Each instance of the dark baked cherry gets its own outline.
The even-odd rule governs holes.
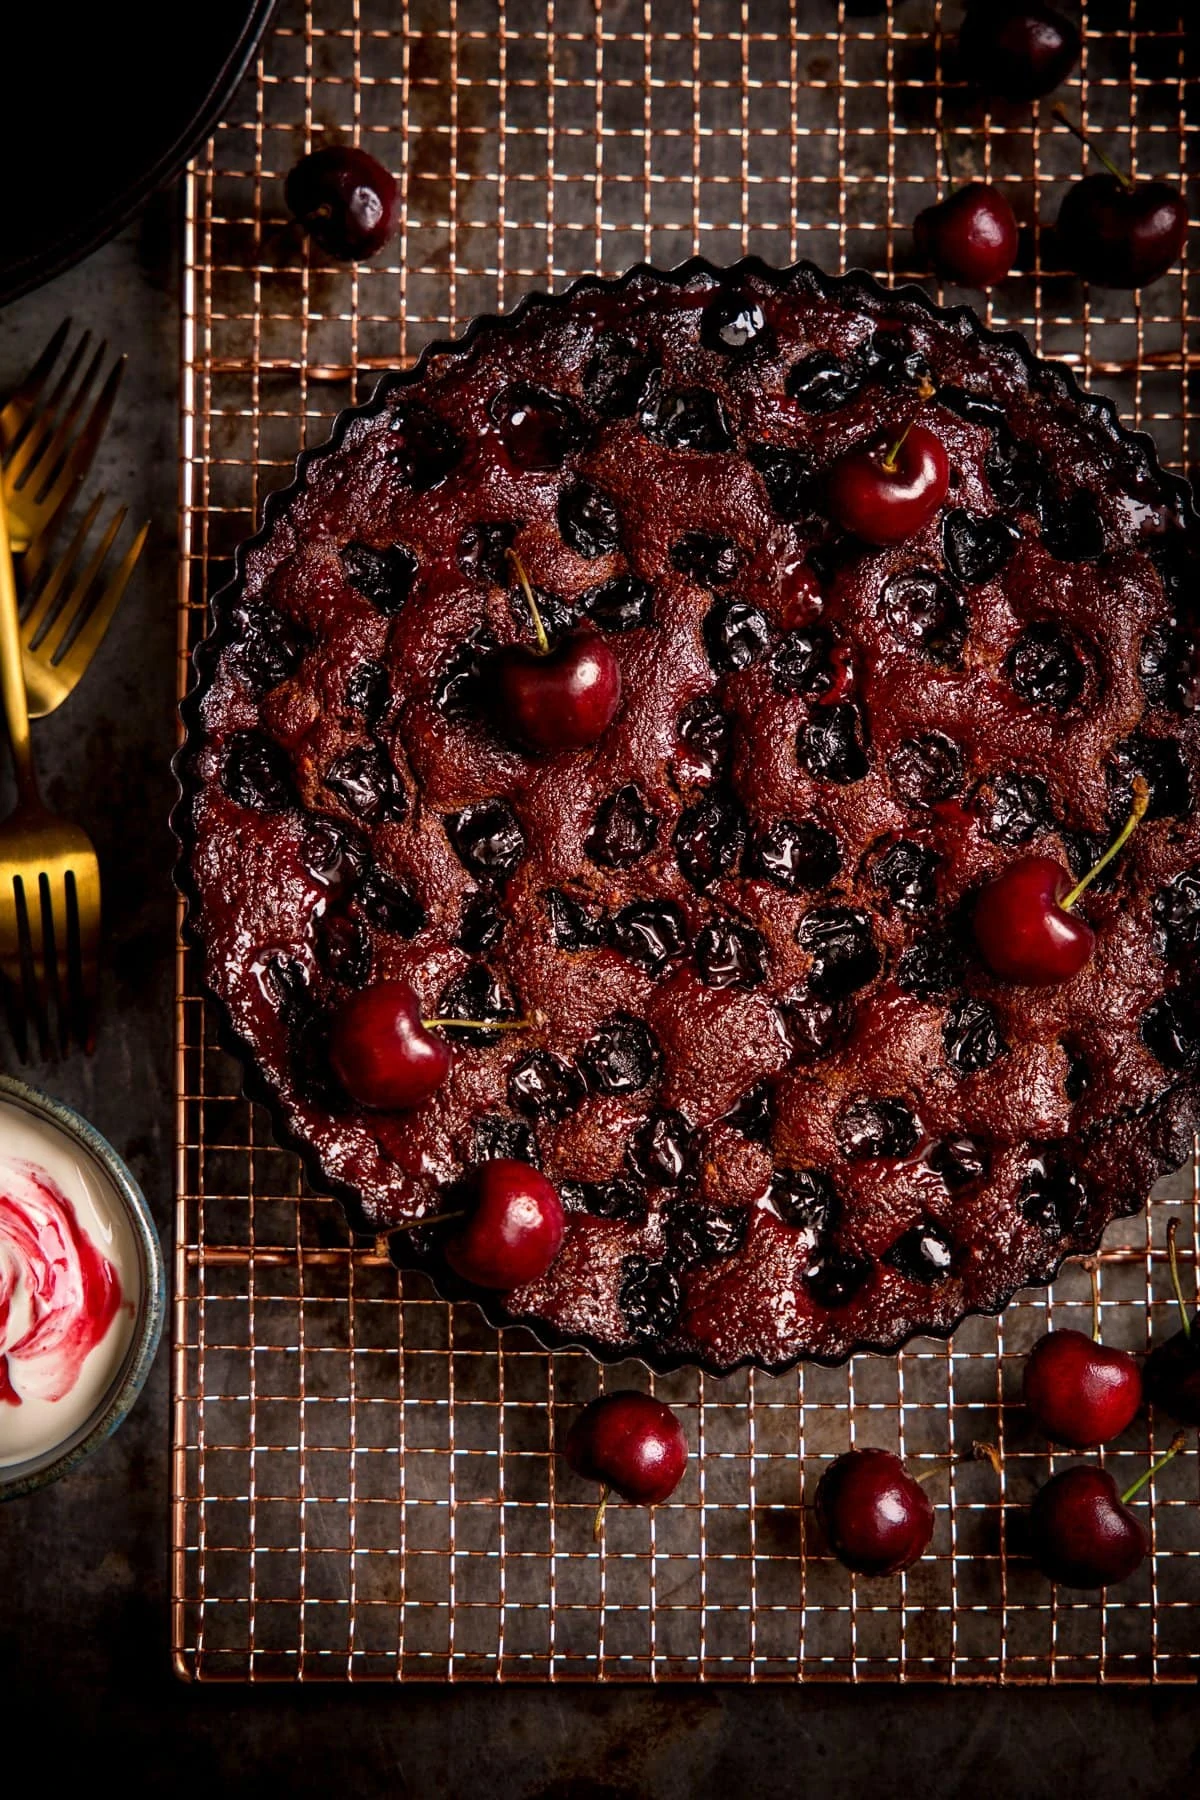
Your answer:
[[[1065,1040],[1060,1040],[1067,1063],[1067,1068],[1063,1080],[1063,1087],[1068,1099],[1073,1103],[1079,1100],[1086,1091],[1092,1073],[1087,1060],[1076,1046]]]
[[[1156,1410],[1161,1409],[1182,1424],[1190,1426],[1200,1425],[1200,1330],[1184,1299],[1179,1273],[1177,1245],[1178,1221],[1172,1217],[1167,1227],[1167,1243],[1170,1272],[1180,1318],[1180,1329],[1169,1339],[1154,1347],[1146,1363],[1144,1373],[1146,1395]]]
[[[408,938],[415,936],[425,924],[427,916],[425,910],[408,885],[401,878],[373,866],[363,875],[355,894],[355,903],[369,922],[377,928]]]
[[[1061,1150],[1051,1146],[1037,1156],[1031,1171],[1022,1182],[1018,1202],[1022,1214],[1051,1238],[1063,1238],[1081,1229],[1087,1214],[1088,1197],[1082,1178],[1064,1159]]]
[[[939,1229],[927,1220],[905,1231],[884,1255],[883,1260],[908,1279],[930,1286],[939,1284],[950,1275],[954,1255],[950,1242]]]
[[[916,215],[913,231],[917,255],[943,278],[966,286],[987,287],[1006,278],[1016,260],[1019,238],[1018,223],[1005,193],[990,183],[972,181]]]
[[[388,424],[388,460],[398,474],[414,492],[424,493],[439,485],[457,466],[463,454],[463,443],[450,425],[430,408],[417,401],[401,400],[393,405]]]
[[[300,861],[311,876],[323,886],[342,892],[351,890],[362,877],[370,862],[370,850],[365,840],[350,828],[324,815],[307,815],[304,820],[299,852]]]
[[[513,520],[479,522],[465,527],[458,541],[457,558],[460,569],[470,577],[484,580],[494,585],[507,587],[511,578],[511,565],[508,554],[516,540],[520,526]]]
[[[671,901],[636,901],[621,909],[610,922],[608,938],[612,947],[636,963],[651,975],[657,975],[685,952],[687,940],[687,922],[680,908]]]
[[[584,1097],[584,1084],[573,1067],[562,1058],[546,1050],[536,1050],[510,1070],[507,1096],[515,1109],[537,1119],[555,1121],[563,1118],[576,1109]]]
[[[769,1144],[773,1119],[773,1104],[770,1086],[765,1080],[755,1084],[743,1094],[724,1117],[723,1122],[754,1142]]]
[[[261,599],[250,603],[243,601],[232,611],[231,624],[236,639],[230,657],[238,675],[255,697],[261,697],[287,679],[296,671],[309,645],[309,638],[296,623]]]
[[[564,542],[580,556],[592,560],[615,551],[620,544],[620,519],[614,502],[593,483],[579,480],[564,487],[560,492],[557,511],[559,530]]]
[[[1012,100],[1030,100],[1046,95],[1068,77],[1080,54],[1080,36],[1077,27],[1062,14],[1036,0],[973,0],[959,33],[959,54],[964,73],[990,93]]]
[[[335,1073],[350,1097],[361,1105],[380,1110],[407,1110],[424,1104],[442,1086],[449,1072],[451,1058],[448,1046],[421,1021],[418,996],[406,981],[385,981],[350,994],[334,1013],[330,1036],[330,1058]]]
[[[1111,795],[1110,812],[1114,825],[1124,817],[1135,778],[1141,776],[1149,789],[1149,804],[1145,815],[1149,820],[1184,815],[1191,807],[1191,789],[1189,773],[1179,743],[1137,732],[1118,743],[1111,754],[1106,772]]]
[[[994,1010],[985,1002],[972,997],[964,997],[951,1007],[944,1022],[942,1036],[947,1059],[958,1075],[969,1075],[988,1068],[1010,1049],[1000,1029]]]
[[[525,382],[509,384],[492,397],[488,409],[508,456],[517,469],[528,472],[551,472],[560,469],[568,457],[583,447],[589,435],[586,423],[572,402],[565,397]]]
[[[744,816],[736,801],[711,790],[698,802],[680,815],[673,841],[680,870],[694,888],[701,891],[734,869],[742,854],[746,833]]]
[[[496,975],[484,963],[474,963],[447,984],[438,998],[436,1023],[450,1038],[482,1047],[498,1042],[503,1032],[524,1027],[525,1021],[518,1018],[510,996]]]
[[[805,1234],[811,1247],[834,1229],[838,1220],[840,1208],[837,1190],[831,1177],[825,1170],[780,1168],[775,1171],[768,1193],[768,1199],[781,1220],[792,1229]]]
[[[506,801],[496,798],[475,803],[444,820],[450,842],[463,863],[474,874],[501,880],[513,874],[525,856],[526,844],[524,833],[511,807]]]
[[[618,1293],[618,1303],[632,1337],[644,1341],[664,1337],[672,1331],[677,1321],[683,1298],[681,1286],[675,1273],[662,1262],[655,1263],[644,1255],[636,1254],[624,1258],[622,1265],[622,1278]]]
[[[862,1290],[872,1275],[872,1266],[868,1259],[829,1246],[817,1250],[804,1278],[808,1294],[823,1308],[834,1309],[850,1304]]]
[[[931,370],[925,356],[913,348],[910,334],[904,329],[882,327],[873,332],[865,348],[865,358],[872,375],[886,387],[895,390],[904,385],[913,385],[923,389],[932,386]]]
[[[667,1257],[674,1268],[687,1269],[699,1264],[726,1259],[739,1253],[744,1244],[749,1224],[749,1215],[746,1209],[731,1209],[685,1199],[669,1206],[665,1214],[664,1227]]]
[[[717,601],[706,615],[702,626],[709,659],[717,673],[733,672],[748,667],[764,653],[770,641],[770,627],[764,615],[745,601],[731,598]]]
[[[774,823],[753,843],[748,860],[751,872],[763,876],[787,892],[794,893],[823,889],[829,885],[841,868],[841,855],[837,840],[833,832],[811,820],[798,822],[787,818]]]
[[[898,639],[935,663],[953,667],[959,664],[967,634],[968,618],[964,603],[942,574],[932,569],[916,567],[899,571],[888,580],[880,595],[885,617]]]
[[[581,609],[606,631],[621,632],[653,623],[654,590],[650,584],[631,575],[621,575],[584,593],[579,602]]]
[[[571,1469],[583,1478],[601,1483],[603,1491],[593,1530],[599,1536],[609,1491],[634,1504],[657,1505],[668,1499],[683,1478],[688,1456],[687,1439],[678,1419],[665,1404],[640,1391],[622,1390],[594,1399],[572,1423],[563,1452]]]
[[[401,820],[407,812],[407,797],[390,760],[378,743],[353,745],[327,767],[323,778],[325,786],[339,798],[352,813],[369,825],[383,819]]]
[[[1068,1329],[1047,1331],[1035,1342],[1026,1360],[1023,1381],[1024,1405],[1051,1442],[1081,1450],[1102,1445],[1121,1435],[1136,1416],[1142,1401],[1142,1377],[1136,1360],[1128,1352],[1103,1345],[1083,1332]]]
[[[648,854],[657,841],[658,823],[656,816],[648,809],[640,789],[634,783],[628,783],[600,803],[586,841],[586,853],[592,861],[609,868],[629,868]]]
[[[936,516],[948,492],[950,467],[948,454],[940,438],[926,426],[912,420],[899,434],[884,435],[869,445],[846,452],[834,466],[828,480],[828,499],[832,516],[846,529],[869,544],[886,545],[901,542],[921,531]]]
[[[870,914],[856,909],[832,906],[812,910],[802,918],[796,932],[797,943],[814,959],[809,979],[812,993],[822,1000],[839,999],[867,985],[878,973],[882,965],[882,957],[874,939]]]
[[[339,554],[347,583],[370,601],[375,610],[387,616],[399,613],[408,598],[418,567],[417,559],[412,552],[402,546],[393,546],[380,550],[355,541],[345,546]]]
[[[808,452],[800,449],[789,449],[771,444],[760,443],[747,446],[747,458],[761,476],[770,506],[777,517],[788,522],[795,522],[807,517],[812,509],[814,499],[813,464]]]
[[[701,317],[701,341],[707,348],[724,353],[736,353],[752,349],[759,354],[770,354],[774,347],[774,335],[768,326],[761,306],[755,301],[739,294],[719,293],[706,306]]]
[[[733,450],[734,442],[722,404],[715,394],[701,388],[664,390],[653,375],[648,385],[640,416],[642,428],[649,437],[671,450],[715,453]]]
[[[723,764],[728,751],[731,735],[731,723],[711,695],[702,695],[684,707],[679,716],[677,727],[678,738],[690,754],[689,761],[697,776],[714,776]]]
[[[990,1161],[987,1153],[976,1140],[964,1136],[944,1140],[931,1148],[927,1158],[928,1164],[942,1179],[948,1189],[952,1192],[985,1178],[989,1171]]]
[[[1047,786],[1041,778],[1016,771],[1004,771],[993,777],[990,786],[990,803],[985,816],[985,831],[987,836],[995,841],[1014,846],[1025,842],[1050,823],[1052,817]]]
[[[507,921],[500,909],[495,895],[487,889],[481,888],[466,896],[463,903],[457,940],[458,946],[472,954],[482,954],[495,948],[502,939]]]
[[[1089,1465],[1075,1465],[1053,1475],[1036,1494],[1027,1516],[1031,1556],[1044,1575],[1057,1584],[1086,1589],[1100,1588],[1125,1580],[1139,1568],[1150,1551],[1150,1541],[1143,1527],[1127,1504],[1187,1443],[1180,1433],[1167,1452],[1121,1494],[1110,1471]]]
[[[1068,188],[1057,218],[1057,240],[1066,265],[1087,281],[1110,288],[1135,289],[1159,279],[1179,260],[1186,243],[1188,224],[1187,202],[1178,187],[1161,179],[1136,181],[1119,170],[1094,142],[1084,140],[1106,166],[1105,172],[1085,176]]]
[[[912,805],[928,808],[947,800],[959,790],[963,774],[963,758],[960,746],[944,734],[930,733],[901,744],[888,761],[888,772],[898,795]]]
[[[824,998],[810,991],[800,991],[781,1004],[779,1015],[784,1036],[793,1060],[804,1067],[818,1062],[841,1046],[847,1036],[851,1020],[847,1007],[838,1000]]]
[[[328,911],[314,923],[314,945],[318,960],[332,978],[347,987],[357,988],[365,985],[371,972],[372,958],[370,939],[363,922],[344,913]]]
[[[1052,622],[1040,622],[1027,626],[1005,660],[1004,670],[1016,693],[1030,704],[1048,706],[1059,712],[1064,711],[1078,699],[1084,684],[1084,669],[1080,657],[1062,628]]]
[[[345,704],[351,711],[359,713],[368,726],[373,728],[379,724],[390,702],[391,694],[387,671],[381,663],[368,659],[359,663],[350,674],[345,690]]]
[[[999,572],[1011,556],[1019,539],[1014,529],[997,516],[974,516],[962,508],[954,508],[945,515],[942,534],[943,553],[947,566],[956,579],[968,586],[981,584]]]
[[[1200,707],[1200,644],[1192,633],[1178,628],[1174,623],[1163,622],[1151,628],[1142,641],[1139,657],[1139,674],[1147,700],[1178,713],[1190,713]]]
[[[311,152],[294,165],[286,178],[285,195],[288,207],[304,229],[325,253],[336,260],[355,261],[376,254],[391,237],[395,223],[396,184],[392,175],[372,156],[359,147],[335,145]]]
[[[540,1167],[540,1154],[535,1134],[528,1122],[500,1113],[486,1113],[472,1120],[472,1160],[479,1165],[490,1160],[512,1160]]]
[[[598,947],[604,941],[605,925],[602,918],[593,917],[579,900],[561,890],[553,889],[545,892],[543,896],[554,944],[559,949],[574,951]]]
[[[651,1113],[634,1137],[629,1153],[633,1168],[651,1186],[676,1186],[694,1172],[697,1158],[697,1138],[693,1127],[681,1112],[670,1108]]]
[[[1190,1071],[1200,1066],[1200,995],[1184,990],[1177,989],[1163,996],[1143,1014],[1140,1027],[1142,1041],[1156,1059],[1168,1070]]]
[[[859,1095],[844,1106],[838,1117],[835,1128],[838,1145],[847,1160],[907,1157],[915,1148],[919,1138],[918,1128],[908,1105],[898,1098]]]
[[[886,892],[895,909],[911,914],[928,909],[936,900],[935,872],[940,859],[936,852],[907,840],[900,839],[874,860],[871,874],[872,884]]]
[[[671,563],[680,573],[707,587],[714,588],[731,581],[743,566],[744,555],[732,539],[719,535],[694,531],[684,534],[671,548]]]
[[[525,1162],[501,1158],[484,1162],[475,1179],[475,1203],[464,1224],[444,1241],[444,1253],[449,1266],[461,1277],[476,1286],[506,1292],[543,1276],[560,1251],[565,1233],[564,1212],[556,1189],[545,1176]]]
[[[788,374],[785,385],[787,395],[807,412],[826,413],[839,408],[855,397],[861,385],[859,374],[830,352],[816,351],[794,364]]]
[[[931,1542],[935,1521],[934,1509],[924,1490],[895,1455],[874,1447],[849,1451],[833,1461],[821,1477],[814,1500],[815,1510],[829,1547],[842,1564],[855,1573],[877,1577],[898,1574],[917,1561]]]
[[[600,1093],[621,1094],[636,1092],[648,1086],[658,1075],[661,1059],[657,1044],[644,1021],[625,1014],[616,1014],[604,1022],[579,1051],[578,1060],[589,1086]]]
[[[1117,855],[1147,811],[1150,796],[1144,780],[1136,778],[1132,813],[1120,834],[1092,869],[1072,887],[1067,871],[1051,857],[1018,858],[983,888],[976,903],[973,921],[975,940],[989,968],[1003,979],[1029,985],[1052,985],[1071,978],[1089,962],[1095,950],[1095,931],[1071,910],[1097,874]]]
[[[835,674],[832,657],[834,646],[833,634],[829,627],[817,624],[791,631],[780,641],[771,658],[772,682],[777,691],[789,694],[819,695],[827,691],[833,682]]]
[[[816,708],[797,736],[797,753],[799,762],[814,778],[848,786],[862,779],[868,772],[869,764],[862,742],[862,720],[857,706],[840,702]]]
[[[1037,507],[1043,542],[1052,555],[1063,561],[1094,561],[1103,554],[1107,546],[1106,532],[1095,496],[1084,490],[1066,496],[1047,483],[1038,496]]]
[[[1152,914],[1155,927],[1155,945],[1161,955],[1175,964],[1195,961],[1200,954],[1200,867],[1194,867],[1177,876],[1158,890],[1153,901]]]
[[[227,743],[221,778],[225,793],[240,806],[268,814],[284,812],[293,806],[296,800],[289,760],[286,753],[278,744],[255,731],[232,734]]]
[[[751,928],[726,919],[718,919],[705,926],[694,940],[694,957],[701,979],[707,986],[718,988],[734,986],[749,990],[765,981],[766,944],[760,933]]]
[[[1033,448],[1012,438],[1006,424],[1001,423],[985,455],[984,472],[994,497],[1001,506],[1020,511],[1039,511],[1051,484],[1049,472],[1042,459]],[[946,398],[944,390],[939,390],[939,399],[944,403]]]
[[[922,1000],[936,998],[949,992],[959,985],[963,971],[963,957],[958,947],[942,936],[918,939],[903,952],[896,969],[896,980],[901,989]]]
[[[584,370],[582,384],[585,401],[599,415],[606,418],[627,417],[639,410],[654,367],[653,359],[634,344],[616,334],[604,334],[597,340],[596,347]]]
[[[594,1216],[610,1220],[644,1224],[649,1213],[644,1187],[631,1180],[618,1179],[602,1183],[563,1182],[560,1187],[560,1195],[567,1210],[588,1212]]]
[[[455,651],[442,666],[435,680],[432,696],[434,706],[448,721],[460,721],[482,713],[486,704],[487,692],[484,670],[497,646],[489,633],[479,632]]]

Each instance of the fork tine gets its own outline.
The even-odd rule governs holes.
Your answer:
[[[57,1044],[61,1054],[65,1054],[68,1044],[68,1019],[62,979],[62,962],[66,949],[67,926],[65,880],[57,894],[49,874],[44,871],[39,874],[39,892],[42,929],[44,990],[47,997],[47,1017],[58,1025]]]
[[[46,472],[31,496],[51,521],[89,467],[97,445],[107,424],[124,371],[125,358],[121,357],[114,363],[81,428],[75,434],[92,381],[93,372],[106,345],[102,345],[93,365],[49,446],[30,475],[31,484],[38,479],[43,468]]]
[[[58,635],[58,642],[67,646],[51,654],[59,673],[73,685],[82,677],[106,633],[142,551],[149,529],[148,521],[139,530],[124,556],[72,639],[69,624]],[[74,618],[78,620],[80,609],[75,608]]]
[[[30,648],[37,648],[52,660],[56,660],[56,653],[61,652],[72,628],[84,614],[92,588],[125,518],[127,509],[118,507],[82,571],[75,580],[70,593],[51,622],[42,629],[40,636],[45,642],[38,643],[38,633],[30,642]]]
[[[62,590],[76,563],[105,498],[103,491],[93,502],[74,534],[66,551],[56,564],[21,623],[21,638],[26,648],[30,647],[33,638],[60,609]],[[24,573],[29,577],[29,557],[24,564]]]
[[[60,324],[30,370],[12,393],[0,413],[0,443],[12,443],[26,423],[26,417],[34,405],[68,337],[72,322],[68,316]]]
[[[30,469],[40,460],[43,447],[55,428],[56,417],[91,342],[91,333],[86,331],[72,353],[50,396],[30,422],[26,435],[5,466],[6,486],[12,491],[27,484]]]
[[[37,947],[29,911],[29,899],[22,876],[16,875],[13,879],[17,918],[22,996],[27,1019],[33,1022],[43,1058],[49,1055],[49,1029],[46,1006],[45,969],[38,966]]]

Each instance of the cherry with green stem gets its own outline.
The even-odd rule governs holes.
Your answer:
[[[424,1105],[444,1084],[451,1066],[451,1048],[433,1033],[436,1028],[491,1032],[529,1029],[530,1020],[485,1020],[421,1017],[418,995],[408,982],[388,979],[351,993],[335,1011],[330,1034],[329,1056],[333,1071],[352,1100],[372,1110],[405,1111]]]
[[[883,437],[872,444],[849,451],[836,462],[827,481],[830,511],[839,524],[866,542],[881,546],[903,541],[923,529],[936,516],[948,492],[950,469],[948,454],[940,438],[914,416],[894,437]],[[929,399],[932,388],[922,390],[922,401]]]
[[[1081,177],[1067,192],[1058,215],[1057,234],[1065,261],[1080,276],[1099,285],[1133,290],[1159,278],[1179,259],[1186,240],[1188,222],[1186,202],[1177,187],[1163,180],[1140,181],[1123,171],[1059,105],[1053,112],[1102,164],[1105,172]]]
[[[1052,1442],[1083,1450],[1104,1444],[1121,1435],[1137,1414],[1143,1398],[1142,1378],[1137,1362],[1129,1352],[1100,1343],[1099,1271],[1095,1259],[1088,1259],[1092,1285],[1092,1334],[1071,1329],[1049,1330],[1033,1344],[1025,1365],[1023,1388],[1026,1409]]]
[[[1007,276],[1015,260],[1019,241],[1019,228],[1010,203],[1000,189],[990,183],[973,180],[955,189],[949,142],[944,127],[940,137],[950,190],[949,195],[917,214],[913,227],[915,248],[919,257],[943,279],[974,287],[987,287]]]
[[[1126,1579],[1140,1567],[1151,1547],[1144,1527],[1128,1504],[1186,1445],[1186,1435],[1180,1432],[1165,1453],[1122,1493],[1110,1472],[1093,1465],[1077,1464],[1052,1476],[1035,1495],[1028,1516],[1030,1550],[1036,1564],[1049,1579],[1064,1586],[1097,1589]]]
[[[618,661],[604,637],[596,630],[572,632],[556,646],[551,645],[526,571],[517,553],[510,549],[507,555],[530,612],[535,638],[535,646],[513,645],[498,653],[496,660],[496,712],[501,731],[525,748],[546,753],[586,747],[598,741],[614,717],[621,699],[621,676]]]

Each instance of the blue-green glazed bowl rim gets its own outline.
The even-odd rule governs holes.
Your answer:
[[[122,1366],[93,1414],[64,1442],[39,1455],[0,1469],[0,1502],[30,1493],[66,1475],[113,1433],[124,1420],[143,1387],[160,1342],[166,1307],[165,1265],[157,1230],[146,1200],[127,1166],[102,1136],[72,1108],[9,1077],[0,1074],[0,1101],[7,1101],[54,1126],[92,1159],[125,1210],[138,1252],[140,1291],[133,1331]]]

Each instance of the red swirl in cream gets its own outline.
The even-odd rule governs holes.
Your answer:
[[[59,1401],[74,1389],[88,1355],[104,1339],[123,1300],[118,1272],[81,1225],[72,1204],[42,1168],[28,1161],[0,1161],[0,1404],[19,1405],[25,1400]]]

